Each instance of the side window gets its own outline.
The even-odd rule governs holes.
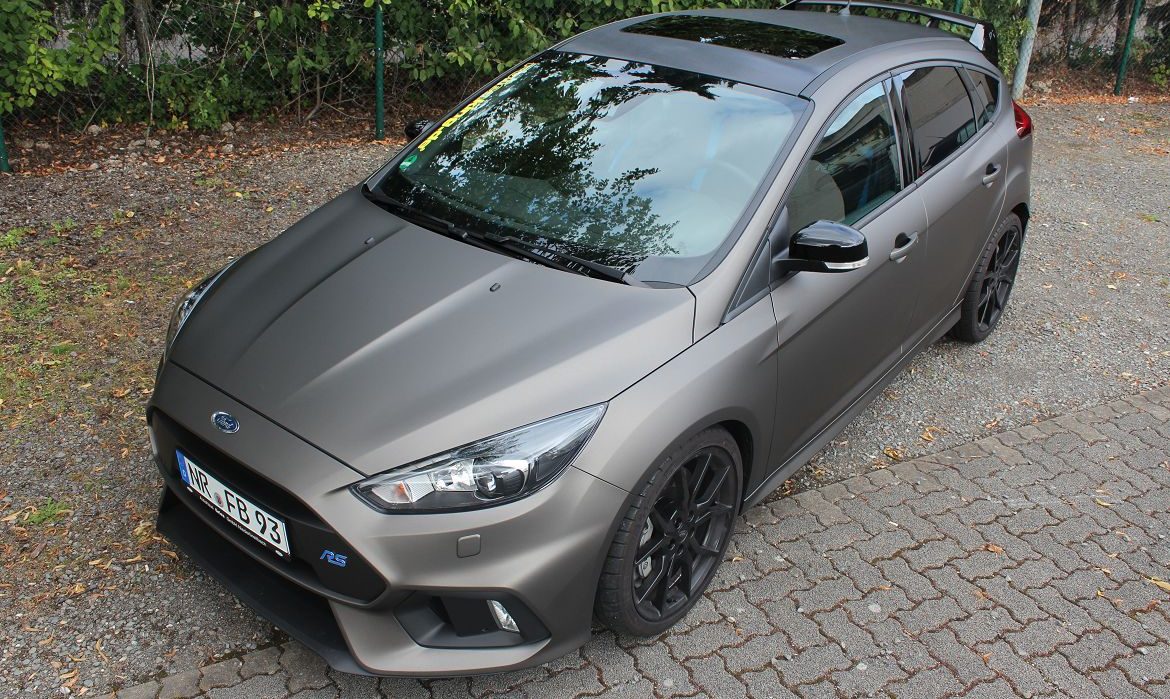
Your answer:
[[[967,71],[974,88],[976,102],[975,106],[977,127],[981,129],[988,123],[998,108],[999,90],[999,80],[979,70],[969,69]]]
[[[973,107],[965,86],[955,68],[947,67],[931,67],[917,69],[898,75],[896,82],[913,136],[913,142],[920,173],[927,172],[963,145],[976,131]]]
[[[866,90],[849,103],[837,116],[827,130],[797,179],[788,200],[789,230],[794,232],[818,220],[827,220],[851,224],[857,221],[902,189],[897,145],[891,112],[883,84],[878,83]]]

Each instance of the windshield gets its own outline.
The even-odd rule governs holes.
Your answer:
[[[790,133],[804,102],[796,97],[711,76],[623,60],[555,52],[518,68],[448,119],[402,158],[378,186],[389,196],[473,230],[513,236],[626,271],[641,281],[688,284],[727,238]]]

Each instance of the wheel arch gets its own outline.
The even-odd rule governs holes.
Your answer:
[[[721,427],[731,434],[740,452],[743,470],[741,477],[741,491],[739,496],[741,506],[749,489],[748,484],[752,482],[752,477],[755,455],[754,449],[755,444],[751,430],[745,423],[734,419],[714,423],[713,427]]]
[[[1016,214],[1020,219],[1023,227],[1026,232],[1030,217],[1030,208],[1026,202],[1020,202],[1011,209],[1011,213]]]

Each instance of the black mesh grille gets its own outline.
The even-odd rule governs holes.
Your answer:
[[[160,470],[177,498],[223,536],[235,542],[261,563],[306,588],[344,602],[368,604],[380,597],[386,590],[385,582],[366,561],[352,552],[352,548],[331,528],[299,500],[283,489],[207,443],[162,413],[155,410],[151,417],[159,448]],[[292,558],[282,558],[241,531],[187,489],[179,474],[176,450],[180,450],[231,489],[286,522]],[[345,568],[328,563],[320,557],[324,550],[348,553]]]

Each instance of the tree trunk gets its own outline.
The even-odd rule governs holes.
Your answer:
[[[1042,0],[1028,0],[1027,13],[1028,26],[1019,48],[1019,58],[1014,74],[1012,94],[1013,99],[1021,99],[1026,86],[1027,75],[1032,54],[1040,15],[1042,7]]]
[[[139,65],[147,66],[151,59],[150,0],[133,0],[133,13]]]
[[[1066,66],[1071,56],[1073,43],[1076,35],[1078,14],[1078,5],[1077,0],[1069,0],[1066,9],[1065,19],[1063,24],[1064,34],[1063,58]]]

